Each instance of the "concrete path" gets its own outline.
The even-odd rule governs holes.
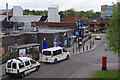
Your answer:
[[[86,66],[81,68],[70,76],[69,78],[88,78],[88,80],[94,76],[97,71],[102,71],[101,68],[102,70],[102,65],[100,64],[92,64],[88,66]],[[107,68],[106,72],[107,71],[118,71],[119,70],[118,65],[118,63],[108,63]]]

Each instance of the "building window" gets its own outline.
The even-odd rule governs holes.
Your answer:
[[[100,16],[103,17],[103,15]]]
[[[113,7],[111,6],[107,6],[107,9],[113,9]]]
[[[90,27],[94,27],[95,25],[94,24],[90,24]]]
[[[105,13],[110,14],[112,14],[112,11],[105,11]]]
[[[104,13],[104,11],[101,11],[101,13]]]

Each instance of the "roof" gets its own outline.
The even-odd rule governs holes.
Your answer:
[[[26,57],[17,57],[19,58],[14,59],[16,58],[8,60],[8,62],[14,61],[15,62],[20,63],[22,61],[30,60],[32,58]]]
[[[16,33],[16,34],[11,31],[9,32],[11,32],[10,35],[2,35],[4,34],[1,35],[0,36],[1,37],[14,36],[18,36],[22,34],[31,34],[44,33],[52,34],[57,33],[64,32],[62,33],[66,32],[73,31],[73,29],[55,29],[43,28],[44,29],[40,28],[38,32],[31,32],[31,30],[18,30],[19,33]],[[13,29],[13,31],[14,31],[14,30]],[[1,31],[0,33],[1,34]]]
[[[21,48],[34,46],[39,46],[41,44],[32,43],[30,44],[28,44],[20,45],[12,47],[13,48]]]
[[[52,48],[43,49],[43,51],[54,51],[60,49],[62,49],[62,47],[50,47]]]
[[[23,61],[32,59],[28,57],[18,57],[19,59]]]

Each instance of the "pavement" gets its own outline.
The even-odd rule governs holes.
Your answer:
[[[102,65],[101,64],[97,65],[99,64],[90,64],[92,65],[85,66],[81,68],[70,76],[69,78],[88,78],[89,79],[93,77],[97,71],[102,71]],[[118,71],[118,63],[108,63],[107,68],[106,72],[107,71]]]

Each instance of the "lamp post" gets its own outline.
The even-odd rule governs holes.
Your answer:
[[[97,32],[97,20],[96,22],[96,34]]]

